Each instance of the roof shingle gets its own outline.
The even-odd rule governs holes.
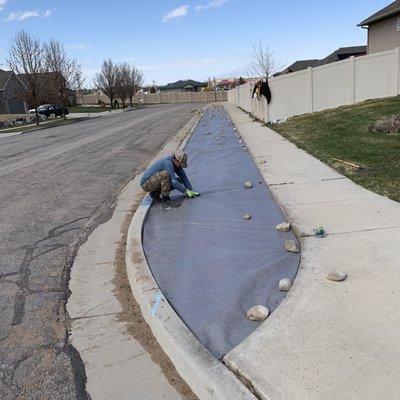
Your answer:
[[[400,0],[397,0],[380,10],[361,22],[356,26],[364,26],[372,24],[380,21],[381,20],[388,18],[399,13],[400,13]]]

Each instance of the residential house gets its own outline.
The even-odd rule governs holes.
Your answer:
[[[397,0],[372,15],[357,25],[368,30],[368,53],[373,53],[387,50],[391,50],[397,47],[400,47],[400,0]]]
[[[300,60],[295,62],[289,66],[284,70],[274,75],[274,76],[283,75],[295,72],[306,69],[309,67],[316,67],[343,60],[351,57],[352,56],[356,57],[366,55],[367,51],[367,46],[352,46],[350,47],[342,47],[336,50],[323,59],[318,59]]]
[[[213,90],[218,91],[225,90],[229,90],[237,86],[245,83],[248,81],[252,80],[254,78],[232,77],[230,78],[213,78],[215,79],[209,81],[209,85],[212,89]]]
[[[307,60],[299,60],[290,65],[284,70],[275,74],[274,75],[274,76],[283,75],[290,73],[291,73],[306,69],[309,67],[313,67],[317,66],[320,60],[316,59],[311,59]]]
[[[0,114],[25,114],[27,111],[27,106],[23,98],[23,95],[25,90],[25,86],[22,81],[18,78],[16,74],[11,71],[0,70]]]
[[[178,93],[185,92],[199,92],[203,90],[203,88],[207,87],[207,82],[200,82],[192,80],[188,79],[190,80],[180,80],[176,82],[167,84],[167,85],[159,87],[160,92],[167,92],[165,93],[172,92]]]

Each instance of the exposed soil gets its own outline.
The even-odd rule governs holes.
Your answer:
[[[139,306],[132,294],[126,271],[125,259],[127,235],[130,222],[136,210],[143,198],[143,195],[139,195],[135,200],[135,202],[125,220],[121,228],[121,232],[122,236],[117,248],[115,259],[116,270],[117,272],[113,282],[115,286],[115,293],[117,298],[120,302],[123,310],[119,316],[119,320],[125,322],[128,327],[128,333],[141,344],[144,349],[150,354],[152,361],[159,365],[162,372],[169,382],[181,395],[184,399],[191,400],[197,400],[197,397],[177,372],[172,362],[164,352],[152,333],[150,328],[143,317]]]

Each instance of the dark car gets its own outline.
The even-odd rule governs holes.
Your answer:
[[[68,109],[60,105],[44,104],[46,105],[42,105],[37,108],[38,114],[45,115],[43,116],[49,117],[53,115],[53,113],[56,117],[59,116],[64,116],[69,114],[69,113]],[[29,110],[30,114],[35,112],[34,108],[33,110]]]

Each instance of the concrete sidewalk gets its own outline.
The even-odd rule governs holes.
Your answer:
[[[261,399],[284,400],[384,400],[397,398],[400,391],[400,344],[398,332],[400,321],[400,245],[400,204],[363,189],[272,131],[256,122],[234,106],[226,103],[226,108],[258,166],[271,192],[300,237],[302,248],[302,259],[298,275],[286,299],[258,330],[224,357],[225,363],[247,381]],[[348,280],[338,283],[326,280],[326,273],[332,270],[347,271]],[[313,228],[323,226],[329,235],[324,239],[313,238]]]

